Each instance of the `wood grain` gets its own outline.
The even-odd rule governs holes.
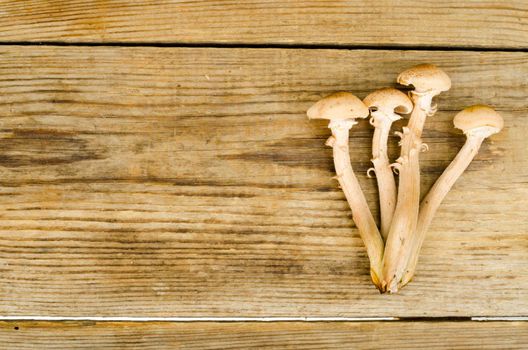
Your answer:
[[[80,47],[32,47],[4,46],[0,50],[0,315],[93,316],[410,316],[528,315],[528,158],[526,154],[528,57],[527,53],[408,51]],[[450,124],[454,112],[477,101],[494,105],[505,117],[505,131],[486,142],[477,158],[448,195],[431,227],[415,281],[398,295],[379,295],[369,280],[367,259],[343,195],[334,180],[330,148],[323,145],[329,133],[324,123],[308,121],[304,112],[315,100],[332,91],[349,90],[361,97],[374,89],[393,85],[398,71],[424,61],[438,64],[453,78],[453,89],[439,99],[440,112],[428,122],[424,136],[431,150],[423,156],[424,188],[428,187],[454,156],[465,139]],[[352,131],[352,163],[377,218],[375,179],[366,179],[372,130],[366,121]],[[391,159],[396,155],[392,137]]]
[[[524,322],[351,322],[346,323],[336,322],[274,322],[270,323],[254,322],[230,322],[226,323],[202,322],[180,323],[158,322],[0,322],[0,340],[4,349],[138,349],[324,349],[459,349],[463,350],[498,349],[525,349],[528,342],[528,323]]]
[[[86,1],[0,0],[0,41],[124,42],[194,43],[291,44],[369,45],[375,46],[392,45],[507,48],[528,48],[528,3],[522,0],[438,1],[430,0],[417,2],[409,0],[399,1],[334,1],[324,0],[302,1],[261,0],[241,1],[216,1],[202,0],[180,1],[161,0],[149,1]]]

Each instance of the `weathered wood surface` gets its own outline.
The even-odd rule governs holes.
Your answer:
[[[525,349],[528,342],[528,322],[374,322],[328,322],[324,323],[282,322],[265,323],[259,322],[234,322],[224,323],[202,322],[181,323],[161,322],[136,323],[125,322],[0,322],[0,340],[4,349],[161,349],[372,349],[458,349],[462,350],[501,349]]]
[[[175,42],[196,43],[211,42],[215,43],[278,44],[385,45],[412,45],[510,48],[528,48],[528,2],[520,0],[498,1],[494,0],[474,1],[367,1],[334,1],[324,0],[302,1],[264,0],[240,1],[171,1],[167,0],[145,1],[85,1],[1,0],[0,5],[0,41],[56,41],[79,42]]]
[[[40,47],[5,46],[0,49],[0,233],[0,311],[1,315],[90,316],[415,316],[528,315],[528,157],[526,153],[528,122],[526,105],[528,54],[508,53],[247,49]],[[424,188],[430,185],[456,153],[465,138],[450,123],[455,112],[472,103],[483,102],[495,106],[505,117],[505,131],[486,142],[476,160],[446,199],[431,227],[415,281],[397,295],[379,295],[369,280],[367,258],[343,196],[334,179],[330,149],[322,145],[330,133],[323,123],[307,121],[305,110],[322,95],[337,90],[349,90],[362,97],[375,88],[393,85],[398,71],[424,61],[440,64],[453,78],[453,89],[439,99],[440,112],[426,124],[425,140],[431,150],[423,155]],[[353,130],[351,142],[353,165],[377,217],[375,180],[364,176],[369,164],[371,130],[366,121]]]

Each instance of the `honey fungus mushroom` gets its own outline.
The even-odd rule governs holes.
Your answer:
[[[352,211],[353,219],[357,226],[361,237],[365,245],[370,262],[370,269],[371,277],[375,285],[380,289],[381,273],[381,265],[383,254],[384,244],[368,205],[351,165],[349,151],[349,131],[353,125],[357,124],[356,119],[363,119],[369,116],[369,110],[360,99],[348,92],[339,92],[324,98],[313,105],[307,112],[309,119],[328,119],[332,135],[326,143],[333,148],[333,157],[337,178]]]
[[[383,290],[393,293],[397,292],[406,264],[410,251],[411,243],[417,224],[420,200],[420,177],[419,154],[424,148],[421,137],[426,118],[433,115],[436,111],[436,106],[432,106],[432,99],[440,93],[448,90],[451,86],[451,81],[447,74],[437,67],[430,64],[423,64],[411,68],[401,73],[396,80],[401,84],[414,86],[414,90],[410,94],[414,107],[407,125],[401,134],[401,153],[395,165],[399,171],[399,180],[397,202],[386,243],[383,265],[383,280],[382,284]]]
[[[490,136],[501,131],[504,125],[503,118],[495,110],[490,107],[482,105],[474,105],[463,110],[456,115],[453,121],[455,127],[463,131],[466,136],[466,142],[453,160],[443,173],[437,180],[421,203],[416,233],[408,260],[407,268],[404,274],[402,282],[402,286],[408,283],[414,275],[420,251],[428,229],[437,210],[444,198],[451,189],[457,180],[467,168],[476,155],[483,141]]]
[[[393,88],[385,88],[373,92],[366,97],[363,101],[367,107],[369,107],[371,116],[370,123],[375,129],[372,142],[372,162],[375,167],[368,170],[373,169],[375,173],[378,187],[380,205],[381,221],[381,233],[384,239],[387,238],[396,204],[397,193],[396,184],[387,153],[387,143],[392,123],[402,118],[398,113],[403,114],[407,114],[412,111],[413,105],[411,101],[405,94],[398,90]]]

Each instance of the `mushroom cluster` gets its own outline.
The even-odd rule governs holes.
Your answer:
[[[467,138],[466,142],[453,160],[420,202],[420,175],[419,154],[428,149],[421,139],[426,118],[432,116],[438,108],[433,103],[434,97],[450,89],[451,81],[447,74],[432,64],[422,64],[402,72],[397,79],[398,84],[414,87],[407,95],[397,89],[387,88],[372,92],[362,101],[351,93],[339,92],[326,97],[314,104],[307,112],[309,119],[328,119],[332,134],[325,144],[333,148],[333,156],[337,179],[351,208],[353,219],[366,248],[370,263],[370,272],[373,283],[382,292],[394,293],[410,282],[414,275],[421,247],[434,215],[446,195],[477,153],[484,139],[500,131],[503,126],[503,118],[490,107],[479,105],[468,107],[454,117],[454,126],[463,131]],[[374,130],[372,145],[372,165],[367,174],[375,173],[379,192],[380,216],[380,229],[377,225],[351,166],[349,151],[349,131],[357,123],[356,119],[369,118]],[[394,163],[390,163],[387,151],[388,136],[393,122],[402,118],[401,114],[410,114],[408,122],[401,132],[395,132],[400,138],[401,153]],[[399,176],[397,185],[393,172]]]

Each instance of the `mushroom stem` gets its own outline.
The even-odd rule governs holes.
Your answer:
[[[388,235],[396,204],[396,185],[394,177],[387,153],[387,142],[391,126],[394,121],[401,119],[400,114],[407,114],[411,112],[413,108],[413,104],[407,95],[398,90],[391,88],[385,88],[373,92],[364,98],[364,104],[369,107],[371,118],[369,123],[375,127],[372,144],[372,162],[375,167],[368,170],[367,175],[371,170],[375,171],[378,185],[380,201],[381,225],[381,232],[385,241]]]
[[[437,180],[421,203],[416,232],[407,257],[407,267],[402,278],[401,287],[408,283],[414,275],[417,264],[420,251],[428,229],[438,208],[445,197],[457,180],[467,168],[476,155],[485,137],[474,135],[468,137],[465,143],[454,159]]]
[[[401,164],[399,170],[400,178],[396,206],[387,241],[383,263],[383,288],[392,294],[398,291],[398,285],[407,261],[402,261],[403,257],[407,256],[407,251],[410,247],[412,235],[416,229],[419,208],[420,192],[420,177],[419,156],[422,146],[421,137],[426,118],[435,111],[430,107],[432,96],[428,94],[420,94],[413,91],[411,95],[414,105],[407,127],[403,128],[401,155],[397,162]]]
[[[387,239],[396,204],[396,199],[397,195],[396,188],[396,184],[387,153],[387,143],[392,121],[387,119],[374,120],[373,124],[375,128],[372,145],[372,162],[374,166],[379,193],[381,221],[381,233],[385,241]]]
[[[504,127],[504,122],[501,116],[490,107],[482,105],[475,105],[465,109],[457,114],[453,121],[455,127],[463,131],[467,138],[465,144],[451,163],[438,179],[422,202],[418,220],[417,229],[412,245],[405,260],[407,267],[401,281],[402,286],[409,282],[413,277],[418,259],[419,253],[429,227],[436,211],[444,198],[457,180],[475,157],[484,139],[499,132]]]
[[[352,211],[353,219],[358,228],[360,236],[364,242],[370,262],[370,269],[371,277],[375,285],[380,289],[381,273],[381,265],[383,254],[384,244],[359,183],[353,171],[350,160],[349,149],[349,130],[356,123],[352,120],[333,120],[329,126],[333,135],[326,144],[333,148],[333,157],[338,181],[344,193]]]

